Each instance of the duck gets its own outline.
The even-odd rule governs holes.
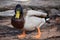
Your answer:
[[[37,30],[37,34],[34,36],[31,37],[33,38],[39,39],[40,38],[42,33],[41,34],[40,28],[46,21],[45,22],[45,18],[47,15],[48,14],[42,11],[30,10],[28,10],[25,17],[24,16],[23,9],[21,5],[19,4],[17,4],[15,10],[15,14],[12,18],[11,20],[11,24],[16,28],[24,31],[22,33],[18,35],[18,38],[25,38],[26,36],[26,31],[30,31]]]

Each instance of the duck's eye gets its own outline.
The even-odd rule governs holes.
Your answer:
[[[19,18],[20,16],[20,11],[16,11],[16,15],[15,18]]]

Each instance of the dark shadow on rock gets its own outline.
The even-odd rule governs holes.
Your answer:
[[[12,16],[0,16],[0,20],[2,21],[3,20],[8,20],[12,18]]]
[[[5,25],[0,25],[0,36],[15,36],[22,33],[22,30],[21,30],[14,28],[9,27]],[[33,31],[30,31],[31,32],[27,32],[25,33],[30,34],[32,32],[33,32]],[[34,29],[34,31],[34,32],[36,31]]]
[[[14,28],[9,27],[4,25],[5,26],[1,26],[0,24],[0,35],[6,35],[4,36],[8,35],[13,36],[11,35],[16,35],[20,33],[21,33],[21,31]]]

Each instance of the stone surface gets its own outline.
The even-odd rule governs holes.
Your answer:
[[[14,8],[16,4],[20,4],[24,6],[25,7],[26,6],[30,7],[29,6],[33,7],[44,8],[49,7],[47,8],[52,7],[53,7],[57,8],[55,7],[60,8],[60,0],[29,0],[28,2],[24,2],[12,0],[0,0],[0,8],[10,9],[13,9]],[[3,10],[4,9],[2,9],[2,10]]]
[[[56,9],[51,9],[50,12],[50,16],[55,15],[56,15],[60,16],[60,11]]]

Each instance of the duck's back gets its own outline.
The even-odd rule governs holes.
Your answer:
[[[45,22],[45,18],[38,17],[38,16],[43,15],[48,15],[42,12],[31,10],[30,9],[27,13],[27,16],[25,18],[25,23],[24,28],[28,30],[34,30],[35,28],[39,26],[40,28]],[[34,17],[34,15],[35,15],[35,16]]]

